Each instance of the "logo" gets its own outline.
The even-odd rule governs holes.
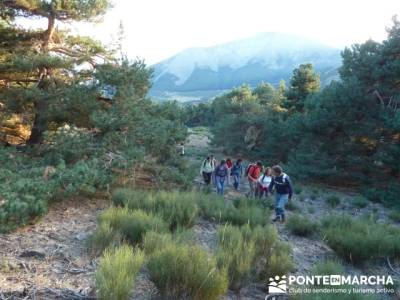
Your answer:
[[[282,276],[277,276],[269,278],[268,289],[268,293],[271,294],[285,294],[287,289],[287,285],[286,276],[284,275]]]

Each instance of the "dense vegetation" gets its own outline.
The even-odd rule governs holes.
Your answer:
[[[287,88],[282,81],[277,88],[265,82],[252,90],[249,86],[239,87],[207,104],[186,108],[187,125],[212,124],[214,143],[233,155],[241,154],[249,158],[262,159],[268,164],[283,163],[295,178],[305,178],[326,183],[350,186],[368,186],[362,190],[367,198],[390,205],[400,205],[396,198],[400,190],[399,180],[400,172],[400,93],[399,78],[400,70],[398,61],[400,38],[400,22],[394,19],[394,24],[388,31],[388,38],[380,44],[371,40],[345,49],[342,53],[343,62],[339,72],[341,78],[320,89],[319,78],[310,64],[301,65],[293,71],[293,76]]]
[[[0,7],[0,86],[1,120],[0,132],[2,143],[0,151],[0,195],[0,231],[8,230],[45,213],[49,202],[80,193],[92,194],[111,185],[118,174],[128,176],[135,166],[143,165],[146,172],[157,176],[160,186],[169,180],[178,182],[177,187],[187,184],[183,175],[189,167],[176,158],[176,144],[186,138],[186,130],[182,125],[179,109],[172,103],[160,105],[151,102],[146,96],[150,83],[151,72],[142,61],[129,61],[91,38],[73,35],[66,29],[70,21],[95,21],[104,14],[109,6],[108,1],[31,1],[3,1]],[[48,20],[48,28],[29,30],[20,25],[21,19],[41,18]],[[168,175],[164,166],[168,166]]]

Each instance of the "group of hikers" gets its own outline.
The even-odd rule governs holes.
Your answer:
[[[288,175],[283,172],[282,168],[278,165],[271,167],[264,167],[261,161],[248,164],[245,169],[243,160],[239,158],[234,163],[230,158],[224,159],[219,162],[215,159],[213,155],[208,155],[201,164],[200,172],[203,177],[205,185],[209,185],[213,184],[216,188],[218,194],[223,195],[226,183],[233,186],[237,192],[240,188],[242,176],[246,179],[249,185],[249,192],[245,195],[250,198],[260,198],[267,197],[274,192],[275,194],[275,211],[276,215],[273,221],[285,222],[285,206],[287,202],[291,200],[293,193],[293,189],[291,181]]]

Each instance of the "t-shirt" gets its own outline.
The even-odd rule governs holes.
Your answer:
[[[210,173],[212,173],[214,170],[214,166],[212,161],[210,160],[204,160],[201,166],[201,172]]]
[[[272,177],[271,176],[267,176],[263,174],[259,177],[258,182],[263,186],[261,187],[267,188],[271,182],[272,181]]]
[[[226,164],[229,169],[232,168],[233,164],[231,160],[227,160],[226,163]]]
[[[260,174],[260,168],[256,165],[254,165],[250,167],[248,174],[248,176],[254,179],[258,179],[258,178]]]

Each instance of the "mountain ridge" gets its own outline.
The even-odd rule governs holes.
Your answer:
[[[302,63],[312,63],[321,75],[322,82],[329,81],[337,75],[336,69],[341,65],[340,50],[309,39],[293,35],[274,32],[263,32],[251,37],[209,47],[195,47],[186,49],[173,56],[153,65],[154,72],[152,92],[184,92],[208,90],[220,90],[229,89],[242,84],[247,84],[254,86],[263,81],[277,84],[281,79],[288,80],[292,73],[293,69]]]

